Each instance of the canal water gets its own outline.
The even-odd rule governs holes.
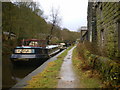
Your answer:
[[[11,63],[10,56],[6,55],[4,56],[2,56],[2,88],[10,88],[20,81],[21,80],[30,73],[34,70],[39,66],[44,63],[42,62],[36,65],[35,63],[31,64],[32,63],[26,63],[28,64],[24,63],[17,65],[16,66]]]

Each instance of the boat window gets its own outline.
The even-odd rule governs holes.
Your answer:
[[[32,41],[28,44],[31,46],[38,46],[38,42],[34,41]]]

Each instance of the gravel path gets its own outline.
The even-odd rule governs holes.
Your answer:
[[[72,49],[68,51],[68,53],[64,59],[63,63],[61,67],[60,75],[60,79],[58,83],[58,88],[79,88],[79,79],[78,79],[76,74],[73,69],[72,62],[72,52],[75,47],[72,48]]]

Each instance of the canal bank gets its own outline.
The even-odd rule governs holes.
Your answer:
[[[28,81],[32,79],[32,77],[38,74],[44,70],[48,63],[53,61],[58,59],[56,58],[66,50],[63,50],[63,51],[53,57],[49,59],[39,67],[28,75],[23,79],[11,88],[22,88],[28,85]]]
[[[14,65],[11,61],[10,59],[10,55],[3,55],[2,58],[2,88],[10,88],[14,86],[14,85],[20,81],[26,76],[37,68],[38,68],[38,66],[42,65],[43,62],[38,64],[38,65],[32,63],[32,66],[30,63],[24,62],[18,65]]]
[[[63,53],[56,58],[58,59],[52,62],[48,63],[47,67],[40,73],[32,77],[32,79],[28,81],[28,85],[23,88],[78,88],[79,86],[79,82],[76,74],[72,68],[72,52],[75,47],[72,48],[72,47],[68,49]],[[62,82],[62,83],[59,82],[63,81]]]

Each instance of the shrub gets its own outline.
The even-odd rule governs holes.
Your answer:
[[[109,86],[114,87],[118,87],[120,84],[120,64],[116,62],[115,61],[108,58],[93,54],[92,53],[97,50],[93,50],[92,52],[92,48],[93,49],[91,45],[89,44],[90,45],[86,47],[87,43],[86,45],[84,44],[78,44],[77,49],[78,55],[82,57],[83,57],[84,61],[85,64],[89,64],[87,65],[93,68],[91,69],[94,69],[98,71],[99,71],[102,76],[102,80],[104,81],[104,85],[105,83],[109,88]]]

